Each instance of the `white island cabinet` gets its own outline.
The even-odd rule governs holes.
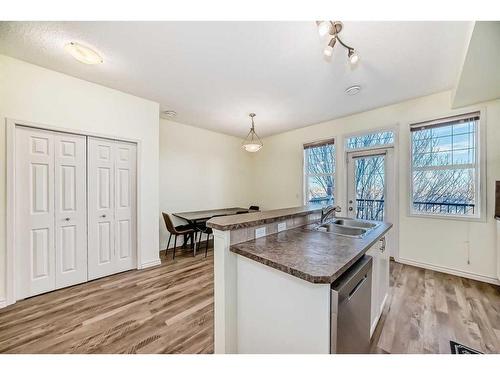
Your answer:
[[[381,316],[389,291],[389,280],[390,276],[389,265],[389,254],[386,250],[386,238],[384,236],[365,253],[373,258],[372,279],[371,310],[371,324],[370,337],[373,333]]]
[[[292,208],[212,218],[206,225],[214,230],[214,276],[215,353],[309,353],[326,354],[337,351],[331,345],[332,336],[338,331],[332,329],[332,285],[354,266],[368,250],[372,256],[374,270],[372,284],[376,286],[371,297],[369,288],[354,300],[367,303],[350,304],[349,308],[360,309],[352,312],[362,332],[354,338],[363,346],[379,318],[389,285],[389,258],[385,251],[384,240],[379,241],[393,225],[389,223],[377,223],[365,236],[357,237],[344,236],[320,230],[317,225],[321,217],[321,209],[306,207]],[[358,281],[351,294],[362,284]],[[367,302],[373,297],[373,309]],[[352,331],[342,337],[352,336]],[[343,309],[344,316],[350,310]]]

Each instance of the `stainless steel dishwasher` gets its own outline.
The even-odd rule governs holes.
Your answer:
[[[353,265],[338,279],[331,286],[331,335],[330,352],[339,354],[360,353],[368,353],[370,345],[370,324],[371,302],[372,264],[372,257],[365,255]]]

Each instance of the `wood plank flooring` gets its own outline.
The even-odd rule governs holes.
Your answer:
[[[179,254],[173,263],[170,252],[160,266],[144,270],[127,272],[21,301],[0,311],[0,352],[11,353],[213,353],[213,258],[211,250],[207,259],[202,253],[193,258],[190,252]],[[486,353],[500,353],[500,287],[440,273],[391,262],[391,292],[379,324],[374,334],[371,349],[371,353],[450,353],[449,340],[453,340]]]
[[[399,354],[410,353],[450,353],[450,339],[485,353],[500,353],[500,287],[493,285],[433,271],[391,262],[391,291],[382,316],[372,338],[371,353],[395,353]]]
[[[183,254],[176,254],[176,260],[172,261],[172,254],[157,267],[136,271],[131,271],[23,300],[0,311],[0,352],[9,353],[213,353],[213,257],[211,251],[206,259],[203,251],[193,259],[191,252]]]

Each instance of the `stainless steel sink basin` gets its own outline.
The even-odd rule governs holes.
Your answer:
[[[332,224],[343,226],[359,228],[366,228],[370,229],[374,228],[379,224],[371,222],[361,220],[351,219],[347,219],[341,218],[343,219],[336,219],[332,221]]]
[[[342,236],[350,237],[355,238],[361,238],[370,231],[377,227],[380,223],[375,222],[371,221],[354,219],[346,218],[334,218],[332,221],[310,227],[311,229],[325,232]]]
[[[350,237],[354,237],[361,238],[367,231],[367,229],[344,226],[331,223],[327,224],[323,224],[317,227],[317,230],[340,235]]]

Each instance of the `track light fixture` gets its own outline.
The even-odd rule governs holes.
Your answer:
[[[328,57],[332,57],[334,47],[337,41],[345,48],[346,48],[348,52],[347,56],[350,63],[354,66],[359,60],[359,56],[353,47],[351,47],[346,44],[341,40],[339,35],[342,30],[343,26],[342,22],[338,21],[316,21],[317,26],[319,35],[322,37],[329,35],[330,39],[327,45],[324,50],[324,55]]]

